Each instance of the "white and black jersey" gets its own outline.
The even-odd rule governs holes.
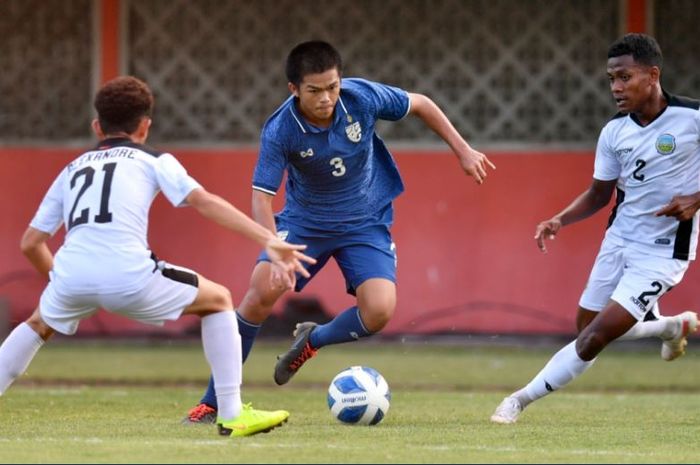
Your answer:
[[[617,241],[623,241],[626,246],[650,255],[685,260],[695,259],[698,234],[698,214],[691,220],[681,222],[671,217],[658,217],[654,215],[676,195],[688,195],[700,191],[700,101],[663,93],[669,105],[650,123],[643,127],[632,114],[619,114],[606,125],[601,132],[596,151],[594,178],[605,181],[617,179],[617,203],[612,213],[606,238]]]
[[[160,190],[174,206],[182,206],[188,194],[200,186],[186,171],[173,155],[153,151],[126,138],[104,140],[94,149],[82,154],[65,167],[50,187],[30,225],[34,228],[53,235],[64,223],[67,232],[64,244],[56,254],[50,280],[55,286],[73,294],[132,292],[139,290],[153,273],[156,265],[148,246],[147,237],[149,208]]]

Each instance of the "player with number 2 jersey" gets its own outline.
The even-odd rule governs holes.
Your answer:
[[[700,200],[700,102],[672,95],[662,89],[660,78],[663,60],[661,49],[653,36],[631,33],[617,40],[608,49],[607,74],[612,95],[619,112],[602,130],[598,142],[591,186],[562,211],[537,225],[535,239],[541,251],[546,252],[545,240],[554,238],[563,227],[589,217],[609,203],[615,192],[616,200],[605,236],[580,300],[576,318],[578,337],[555,354],[541,371],[525,386],[504,399],[491,417],[491,421],[504,424],[516,423],[524,408],[539,399],[565,386],[586,371],[595,361],[599,353],[612,341],[656,337],[662,340],[661,357],[669,362],[685,354],[688,335],[697,329],[698,319],[695,312],[689,310],[670,317],[660,315],[657,301],[680,282],[696,254]]]

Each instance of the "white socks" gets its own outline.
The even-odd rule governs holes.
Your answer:
[[[533,378],[531,382],[522,389],[510,395],[517,398],[524,409],[530,403],[564,386],[584,372],[594,363],[595,359],[587,362],[582,360],[578,355],[576,351],[576,341],[574,340],[554,355],[543,369]]]
[[[218,415],[221,420],[232,420],[240,415],[242,407],[240,391],[242,380],[242,359],[241,342],[236,317],[234,311],[223,311],[205,316],[201,320],[202,342],[206,358],[210,365],[214,380],[218,407]]]
[[[2,395],[13,382],[19,376],[25,372],[34,357],[45,341],[25,322],[23,322],[15,328],[5,340],[0,347],[0,395]]]
[[[573,341],[554,355],[543,369],[533,378],[531,382],[522,389],[510,395],[517,398],[523,408],[532,402],[564,386],[583,373],[594,363],[595,359],[588,362],[581,360],[576,351],[576,341]],[[638,322],[617,340],[632,340],[653,337],[667,339],[673,336],[674,326],[669,324],[673,319],[661,316],[658,320]]]
[[[648,321],[641,321],[637,323],[625,333],[617,339],[621,341],[628,340],[633,340],[651,337],[658,337],[662,339],[667,339],[673,336],[675,326],[669,324],[670,317],[665,317],[661,316],[658,320]]]

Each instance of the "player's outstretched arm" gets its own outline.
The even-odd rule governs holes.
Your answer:
[[[571,204],[553,217],[538,224],[534,237],[538,247],[543,253],[547,252],[545,241],[546,239],[553,240],[561,228],[566,225],[582,220],[592,215],[609,203],[615,188],[617,180],[607,181],[601,181],[594,178],[591,186],[584,192],[577,197]]]
[[[497,167],[482,153],[473,149],[457,131],[442,110],[429,98],[423,94],[409,93],[411,105],[410,113],[415,115],[422,119],[424,123],[443,139],[450,147],[457,156],[461,165],[463,170],[469,175],[473,177],[478,184],[482,184],[487,176],[486,168],[488,164],[493,170]]]
[[[49,281],[49,273],[53,266],[53,255],[46,243],[52,235],[34,228],[30,226],[24,233],[20,243],[20,249],[37,271]]]
[[[246,237],[264,246],[274,235],[271,231],[258,224],[223,198],[207,191],[203,188],[196,188],[187,195],[186,199],[187,204],[193,207],[203,216],[228,229],[241,234]],[[298,249],[302,251],[303,247]]]
[[[205,217],[264,246],[270,258],[273,262],[289,272],[300,272],[305,278],[309,276],[308,271],[303,267],[302,262],[313,264],[316,260],[302,253],[306,246],[288,243],[277,238],[273,232],[257,223],[226,200],[201,188],[196,188],[186,198],[186,202]]]

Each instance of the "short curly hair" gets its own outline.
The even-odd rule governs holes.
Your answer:
[[[122,76],[111,80],[104,84],[95,96],[94,104],[100,126],[103,132],[107,134],[119,132],[130,134],[134,133],[143,118],[151,116],[154,104],[154,96],[146,83],[132,76]]]
[[[631,55],[636,63],[648,66],[655,66],[661,69],[663,64],[663,56],[659,45],[655,39],[649,35],[637,33],[628,33],[613,43],[608,50],[608,58]]]

